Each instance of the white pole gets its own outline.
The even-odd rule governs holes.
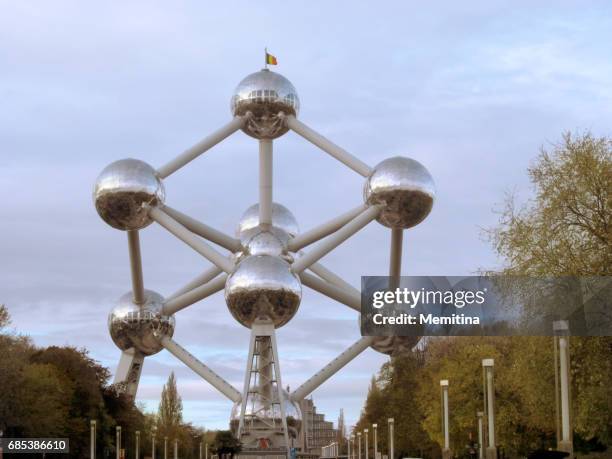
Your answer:
[[[238,116],[233,119],[227,124],[190,148],[177,157],[158,169],[157,173],[160,178],[165,178],[190,162],[212,147],[220,142],[235,132],[243,126],[250,115],[249,113],[242,117]]]
[[[167,456],[168,450],[167,452],[168,441],[168,437],[164,437],[164,459],[168,459]]]
[[[553,329],[558,340],[559,358],[560,405],[561,410],[561,437],[558,441],[558,449],[572,453],[573,452],[572,437],[572,432],[570,420],[570,389],[569,342],[568,337],[569,329],[569,325],[567,321],[557,321],[553,323]]]
[[[351,438],[353,437],[349,437],[348,439],[347,446],[347,458],[350,459],[351,459]]]
[[[178,459],[178,441],[176,438],[174,441],[174,459]]]
[[[482,359],[482,365],[485,370],[486,387],[487,415],[488,437],[488,446],[486,452],[487,459],[496,459],[497,455],[495,433],[495,425],[494,390],[493,371],[494,363],[494,359]]]
[[[440,384],[442,392],[443,407],[443,424],[444,444],[443,457],[450,457],[450,452],[449,418],[449,405],[448,396],[449,380],[441,380]]]
[[[90,457],[91,459],[95,459],[96,457],[96,433],[97,421],[95,420],[91,420],[90,423]]]
[[[206,283],[170,300],[166,301],[163,306],[163,314],[171,315],[224,289],[227,278],[227,274],[223,274]]]
[[[208,443],[206,443],[205,446],[205,459],[208,459]]]
[[[373,426],[373,432],[374,452],[374,459],[378,459],[378,455],[377,438],[377,424],[375,423],[371,426]]]
[[[154,427],[152,434],[152,459],[156,459],[156,436],[155,429]]]
[[[304,271],[299,274],[302,283],[310,288],[359,312],[361,311],[361,297],[359,293],[355,293],[351,291],[346,290],[339,286],[330,283],[322,279],[307,272]]]
[[[484,454],[483,426],[483,420],[484,412],[479,412],[477,413],[478,421],[478,432],[479,454],[479,459],[484,459]]]
[[[135,458],[138,459],[140,458],[140,431],[136,431],[135,434],[136,438],[135,449]]]
[[[116,459],[121,459],[121,426],[116,426]]]
[[[389,431],[389,459],[394,459],[394,418],[390,418],[388,419]]]
[[[259,208],[259,221],[260,225],[272,225],[273,182],[273,144],[271,139],[263,139],[259,141],[259,199],[260,203]]]
[[[364,429],[365,449],[365,459],[368,459],[369,455],[368,439],[369,435],[368,434],[369,430],[367,429],[368,428]]]
[[[140,305],[144,304],[145,300],[141,255],[139,238],[139,234],[138,230],[127,230],[130,264],[133,295],[133,300],[135,304]]]
[[[358,444],[358,459],[361,459],[362,456],[361,451],[361,437],[362,433],[361,432],[357,432]]]

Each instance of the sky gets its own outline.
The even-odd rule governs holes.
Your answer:
[[[497,212],[508,192],[525,201],[532,191],[526,173],[542,146],[550,148],[566,130],[611,136],[612,94],[612,6],[607,2],[446,1],[432,2],[287,2],[109,1],[0,1],[0,302],[8,305],[16,332],[29,335],[37,345],[68,345],[87,348],[91,356],[114,371],[120,354],[106,332],[107,312],[130,287],[126,234],[107,226],[97,215],[90,197],[94,180],[107,163],[132,156],[158,167],[228,121],[231,92],[242,78],[262,67],[265,47],[278,58],[277,70],[295,85],[301,101],[300,119],[372,166],[390,156],[405,155],[424,163],[437,183],[436,203],[428,219],[404,235],[403,273],[407,275],[465,275],[501,265],[482,232],[497,223]],[[164,181],[169,205],[232,235],[243,211],[257,200],[257,142],[240,131]],[[362,203],[363,178],[295,134],[289,132],[275,142],[274,199],[290,208],[303,231]],[[296,318],[277,331],[283,383],[295,388],[359,337],[357,315],[347,308],[306,288]],[[237,387],[242,387],[250,331],[233,320],[220,293],[178,313],[175,340]],[[137,401],[155,411],[163,385],[172,370],[176,373],[186,421],[211,429],[227,428],[231,403],[165,351],[145,360]],[[208,262],[156,225],[141,231],[145,286],[167,296],[209,266]],[[317,408],[335,422],[342,407],[349,425],[357,421],[372,376],[388,358],[369,349],[312,394]],[[386,275],[391,231],[374,222],[321,261],[356,287],[362,275]]]

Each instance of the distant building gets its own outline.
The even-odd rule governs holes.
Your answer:
[[[312,399],[304,399],[300,404],[302,415],[302,432],[305,445],[305,452],[320,455],[322,447],[328,445],[337,440],[338,434],[337,429],[334,429],[334,425],[332,421],[326,421],[324,413],[318,413]]]

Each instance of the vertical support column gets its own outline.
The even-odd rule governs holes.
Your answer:
[[[364,447],[365,453],[365,459],[368,459],[369,455],[368,436],[369,431],[366,427],[363,432],[364,432],[365,448]]]
[[[178,459],[178,441],[176,438],[174,441],[174,459]]]
[[[140,459],[140,431],[136,431],[135,434],[135,457],[136,459]]]
[[[205,459],[208,459],[208,445],[206,442],[205,447]]]
[[[152,459],[156,459],[156,429],[157,428],[153,427],[152,434],[152,439],[151,437],[152,445]]]
[[[389,432],[389,459],[394,459],[394,418],[389,418],[388,420]]]
[[[555,394],[556,397],[560,395],[560,430],[561,435],[557,439],[557,449],[573,454],[573,444],[570,411],[571,402],[570,397],[570,371],[569,348],[569,326],[568,321],[557,321],[553,323],[553,328],[557,342],[559,361],[554,363],[556,367],[558,364],[559,378],[560,394]]]
[[[372,425],[373,429],[373,439],[374,455],[374,459],[379,459],[378,456],[377,434],[377,424],[375,423]]]
[[[495,427],[494,390],[493,371],[494,363],[494,359],[483,359],[482,364],[485,374],[486,398],[487,425],[488,429],[488,446],[486,449],[486,459],[497,459],[497,455],[495,435]]]
[[[259,141],[259,221],[261,225],[271,225],[272,221],[273,184],[273,144],[271,139],[263,139]]]
[[[444,459],[450,459],[452,455],[450,448],[449,420],[449,401],[448,397],[449,381],[447,380],[442,380],[440,381],[442,404],[442,421],[444,441],[443,451],[442,451]]]
[[[121,426],[116,426],[116,459],[122,459],[121,456]]]
[[[96,457],[96,433],[97,421],[95,420],[91,420],[90,423],[90,459],[95,459]]]
[[[403,237],[403,229],[391,229],[390,265],[389,268],[389,290],[392,291],[399,287],[401,272]]]
[[[145,300],[144,289],[144,285],[140,247],[139,234],[138,230],[127,230],[130,263],[132,284],[133,298],[134,303],[138,305],[144,304]]]
[[[358,444],[358,459],[362,459],[361,438],[362,433],[361,432],[357,432]]]
[[[483,428],[483,420],[484,412],[480,411],[478,413],[477,411],[478,425],[478,445],[479,449],[478,458],[480,459],[484,459],[484,451]]]

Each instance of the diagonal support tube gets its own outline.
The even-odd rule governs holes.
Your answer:
[[[235,403],[241,402],[242,398],[241,393],[225,380],[209,368],[181,346],[170,338],[164,336],[159,339],[163,347],[218,390],[229,399]]]
[[[313,263],[309,268],[310,272],[311,271],[321,278],[329,283],[353,293],[353,294],[360,295],[361,292],[346,281],[328,269],[320,263]]]
[[[133,297],[134,304],[140,305],[144,304],[145,300],[141,253],[140,247],[139,234],[138,230],[127,230],[131,274]]]
[[[222,290],[225,286],[227,278],[227,274],[224,274],[216,278],[205,284],[191,290],[179,296],[165,302],[162,311],[164,315],[171,315],[209,296]]]
[[[292,115],[283,115],[286,126],[338,160],[362,176],[367,177],[371,174],[372,168],[345,150],[335,144],[300,121]]]
[[[166,302],[167,302],[192,290],[200,286],[205,284],[210,281],[223,272],[221,269],[216,266],[211,267],[193,279],[185,285],[171,295],[166,298]]]
[[[272,225],[273,183],[273,142],[269,139],[259,140],[259,221],[260,225]]]
[[[368,208],[367,204],[362,204],[337,217],[314,228],[306,232],[299,234],[290,240],[288,246],[289,251],[296,252],[310,244],[319,240],[337,231]]]
[[[166,205],[163,207],[163,211],[192,232],[230,251],[234,252],[240,250],[240,241],[187,215]]]
[[[354,292],[346,290],[336,285],[330,283],[306,272],[302,272],[299,276],[303,284],[318,292],[346,305],[359,312],[361,311],[361,298],[358,292],[356,295]]]
[[[351,236],[356,233],[377,217],[381,210],[379,206],[370,207],[329,237],[310,252],[297,259],[293,264],[292,267],[294,273],[299,273],[313,264],[328,253],[334,249]]]
[[[320,386],[328,379],[336,373],[371,345],[374,338],[368,336],[360,339],[344,351],[321,370],[309,379],[289,395],[292,401],[298,402],[302,400]]]
[[[158,169],[157,174],[162,179],[167,177],[193,160],[235,132],[243,127],[250,114],[248,113],[243,117],[238,116],[234,118],[228,123],[181,154]]]
[[[156,207],[149,208],[149,216],[154,220],[178,238],[221,269],[229,274],[233,269],[233,263],[207,243],[195,235],[186,228],[160,209]]]

